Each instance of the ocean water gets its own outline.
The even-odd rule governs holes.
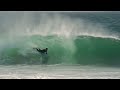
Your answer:
[[[31,12],[23,11],[17,11],[19,12],[12,11],[8,11],[2,12],[1,10],[0,15],[0,78],[11,78],[22,79],[26,78],[41,79],[47,78],[46,79],[52,78],[54,79],[58,78],[63,79],[61,78],[67,79],[71,78],[75,79],[79,79],[88,78],[86,79],[103,78],[109,79],[116,78],[120,78],[120,34],[120,12],[92,12],[54,12],[49,12],[29,11]],[[42,55],[32,48],[39,48],[43,49],[47,47],[48,49],[48,54]]]
[[[0,72],[1,70],[0,77],[2,79],[119,79],[120,77],[120,70],[119,68],[103,67],[94,66],[72,65],[14,65],[12,66],[0,66]]]

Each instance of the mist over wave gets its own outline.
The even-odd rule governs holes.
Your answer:
[[[116,64],[118,63],[120,58],[119,55],[119,47],[120,49],[119,42],[119,33],[106,27],[107,26],[103,24],[98,22],[99,23],[94,23],[94,22],[88,19],[89,20],[79,17],[70,17],[72,16],[68,15],[72,13],[67,14],[60,12],[0,12],[1,25],[0,26],[1,27],[0,32],[0,64],[41,64],[41,60],[43,60],[44,58],[46,64],[62,63],[83,64]],[[40,54],[33,50],[34,47],[43,48],[49,47],[48,48],[48,56],[47,56],[41,58]]]

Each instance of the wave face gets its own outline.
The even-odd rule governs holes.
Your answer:
[[[2,20],[1,24],[1,28],[0,32],[1,36],[0,41],[0,64],[9,64],[7,65],[16,64],[81,64],[85,65],[87,64],[100,65],[98,64],[105,65],[119,65],[120,63],[120,45],[119,34],[119,30],[117,29],[119,25],[114,30],[114,23],[118,21],[111,22],[113,24],[109,24],[113,19],[118,20],[113,14],[99,14],[94,12],[89,14],[85,12],[75,12],[77,13],[71,12],[67,13],[53,12],[1,12],[0,15],[0,19]],[[46,55],[42,55],[32,48],[37,47],[42,49],[47,47],[48,49],[48,54]],[[105,21],[105,17],[106,17],[108,22],[103,22],[99,22],[98,18],[102,19]],[[93,17],[90,16],[96,15],[94,19],[96,18],[96,22],[92,21]],[[89,15],[87,17],[86,19],[85,15]]]

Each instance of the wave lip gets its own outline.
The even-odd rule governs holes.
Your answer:
[[[78,36],[74,39],[72,39],[61,37],[62,38],[55,36],[44,36],[34,35],[27,38],[25,38],[20,41],[20,43],[16,43],[15,47],[6,47],[1,53],[0,65],[1,64],[7,64],[9,65],[14,64],[12,65],[19,64],[59,64],[63,64],[74,65],[78,64],[83,65],[93,65],[119,65],[120,63],[119,58],[120,60],[120,54],[119,56],[120,50],[120,41],[112,38],[106,38],[87,36]],[[48,47],[48,55],[46,56],[42,56],[37,52],[32,49],[34,47],[38,47],[43,48]],[[13,44],[14,46],[14,43]]]
[[[42,61],[46,61],[43,63],[48,64],[79,64],[102,64],[109,65],[118,64],[119,66],[119,62],[120,56],[119,58],[120,48],[119,33],[114,31],[114,27],[110,29],[107,27],[112,24],[107,23],[107,25],[104,23],[99,23],[99,19],[95,18],[92,20],[96,19],[97,22],[93,22],[88,15],[89,20],[81,17],[73,17],[68,14],[56,13],[46,13],[44,12],[40,13],[30,12],[32,13],[24,12],[22,13],[18,15],[16,12],[16,17],[13,17],[15,13],[10,13],[10,18],[6,18],[8,14],[5,15],[5,17],[3,13],[4,20],[3,18],[3,23],[1,24],[0,25],[3,25],[1,30],[5,30],[4,31],[0,31],[0,64],[42,64],[41,60]],[[39,53],[32,49],[34,47],[44,48],[48,47],[48,55],[43,57]],[[103,20],[105,18],[100,17],[100,20]],[[109,18],[106,20],[111,19],[112,21],[112,18]],[[72,11],[72,15],[74,16]],[[115,21],[113,24],[116,23]]]

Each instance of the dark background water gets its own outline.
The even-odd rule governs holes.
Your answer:
[[[65,14],[73,18],[83,18],[84,20],[88,20],[94,23],[101,23],[102,24],[109,29],[115,31],[119,33],[120,31],[120,12],[118,11],[114,12],[116,11],[111,12],[113,11],[109,12],[111,11],[102,12],[98,11],[99,12],[80,12],[66,13],[68,14],[64,13]]]

